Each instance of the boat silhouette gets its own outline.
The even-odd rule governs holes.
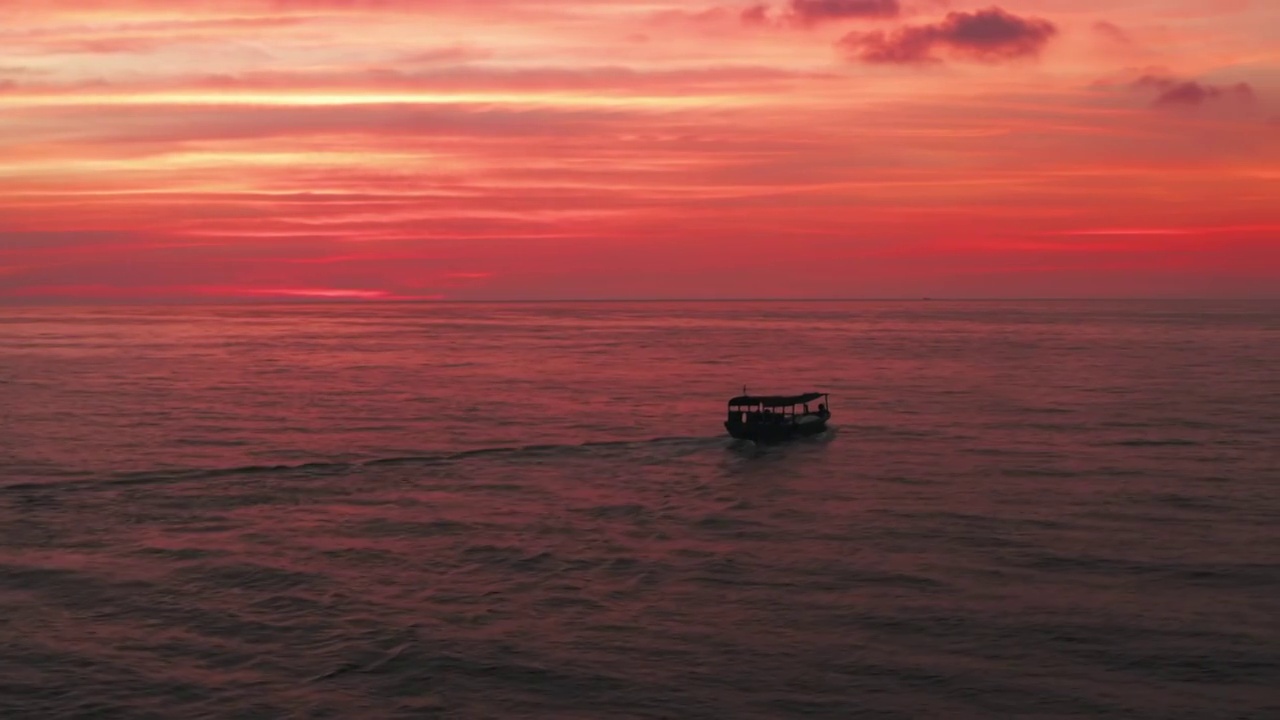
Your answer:
[[[831,414],[828,407],[829,393],[810,392],[798,395],[737,396],[728,400],[728,413],[724,426],[732,437],[760,443],[781,441],[798,436],[813,435],[824,431]],[[809,405],[819,400],[816,409],[811,409]]]

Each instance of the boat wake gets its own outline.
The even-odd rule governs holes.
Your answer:
[[[424,466],[448,464],[474,458],[490,456],[515,458],[526,457],[568,456],[593,453],[628,452],[644,448],[664,447],[672,449],[687,449],[693,451],[729,445],[732,440],[718,436],[687,436],[683,437],[658,437],[645,440],[596,441],[577,444],[537,444],[518,446],[496,446],[452,452],[417,454],[350,461],[317,461],[293,464],[267,464],[217,468],[200,468],[133,471],[109,474],[79,474],[84,479],[35,482],[26,481],[0,485],[0,492],[31,490],[107,484],[119,486],[157,484],[186,481],[210,480],[235,476],[283,474],[302,474],[319,477],[345,474],[367,468],[394,466]]]

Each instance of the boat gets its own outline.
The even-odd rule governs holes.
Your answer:
[[[733,438],[749,440],[758,443],[782,441],[793,437],[818,434],[825,430],[830,417],[828,393],[811,392],[798,395],[753,396],[745,394],[728,400],[728,415],[724,424],[727,431]]]

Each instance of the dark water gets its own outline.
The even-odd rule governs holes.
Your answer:
[[[94,310],[0,309],[0,717],[908,718],[1280,718],[1280,305],[1273,303],[917,303],[373,305]],[[825,436],[760,449],[722,438],[723,402],[747,383],[753,391],[829,390],[836,427]]]

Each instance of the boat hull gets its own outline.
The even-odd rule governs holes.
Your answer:
[[[736,439],[749,440],[758,443],[766,443],[779,442],[798,437],[815,435],[825,431],[827,427],[827,417],[822,417],[803,422],[774,424],[764,423],[747,423],[727,421],[723,424],[731,437]]]

